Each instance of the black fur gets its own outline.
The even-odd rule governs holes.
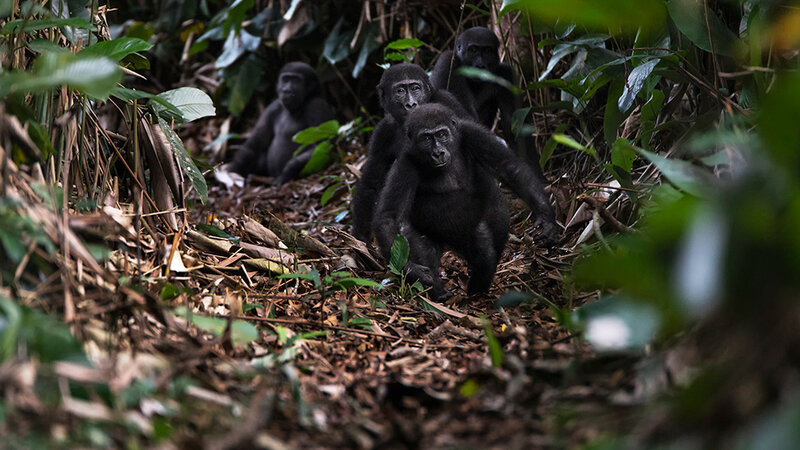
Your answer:
[[[441,104],[450,108],[460,117],[467,117],[467,112],[451,94],[433,87],[425,71],[416,64],[399,64],[391,67],[384,72],[376,89],[380,103],[385,112],[385,116],[378,124],[374,130],[369,143],[367,160],[362,169],[361,177],[356,186],[356,190],[352,202],[353,226],[353,235],[363,241],[368,241],[372,233],[373,218],[380,192],[385,183],[387,174],[398,156],[407,138],[401,128],[408,112],[418,106],[427,103]],[[409,91],[399,96],[393,95],[392,89],[395,85],[409,83],[418,84],[420,89],[413,94]]]
[[[269,105],[262,114],[244,145],[236,154],[232,166],[232,170],[246,176],[250,174],[275,177],[275,184],[280,185],[296,178],[313,154],[313,147],[309,147],[295,157],[294,153],[300,145],[292,141],[294,134],[306,128],[318,125],[334,118],[331,108],[320,96],[319,81],[312,67],[302,62],[290,62],[281,68],[276,90],[278,98]]]
[[[532,208],[543,243],[552,244],[557,240],[559,230],[554,218],[554,214],[543,186],[527,165],[522,163],[512,151],[483,126],[461,119],[441,105],[427,104],[416,108],[409,113],[404,126],[407,136],[405,149],[392,168],[381,195],[375,221],[375,230],[381,252],[388,259],[396,234],[401,233],[408,239],[411,249],[407,271],[411,278],[431,287],[434,299],[447,295],[438,271],[443,250],[447,246],[466,259],[470,272],[468,295],[488,291],[507,239],[509,230],[509,215],[504,198],[494,179],[496,175]]]

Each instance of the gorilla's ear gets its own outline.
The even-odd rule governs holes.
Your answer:
[[[451,117],[451,122],[454,127],[458,126],[457,125],[457,119],[455,117]]]

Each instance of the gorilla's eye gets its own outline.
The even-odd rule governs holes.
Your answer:
[[[419,91],[421,90],[421,86],[417,84],[415,84],[411,86],[412,91]]]
[[[401,95],[404,94],[405,90],[402,88],[396,88],[395,90],[395,94],[397,95]]]
[[[445,140],[448,136],[446,131],[445,130],[441,130],[436,133],[436,138],[440,140]]]
[[[474,46],[469,46],[468,49],[468,53],[473,55],[477,53],[477,48]]]

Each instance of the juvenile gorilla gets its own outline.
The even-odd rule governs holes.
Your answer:
[[[516,99],[509,90],[493,82],[467,77],[458,73],[458,69],[463,66],[468,66],[486,70],[503,79],[513,83],[513,72],[509,65],[500,63],[498,53],[499,41],[492,31],[484,27],[472,27],[460,34],[456,40],[455,53],[451,50],[442,53],[437,61],[431,76],[431,82],[438,89],[444,89],[454,94],[468,111],[474,111],[480,123],[490,129],[493,125],[498,109],[500,110],[500,125],[504,137],[510,144],[514,139],[511,127],[512,122],[511,118],[515,108]]]
[[[468,295],[488,291],[509,233],[509,214],[504,198],[493,177],[497,176],[533,210],[536,225],[541,227],[540,236],[546,245],[554,243],[559,235],[553,211],[542,185],[528,166],[520,161],[512,151],[481,125],[457,119],[450,110],[439,105],[421,105],[410,112],[404,126],[408,137],[407,146],[392,168],[379,202],[375,228],[381,253],[388,259],[395,236],[401,232],[410,243],[410,255],[406,269],[412,281],[417,280],[430,287],[433,298],[442,298],[448,294],[439,276],[440,259],[445,245],[466,259],[470,274]]]
[[[292,141],[292,137],[298,132],[309,127],[316,126],[334,118],[331,108],[320,96],[319,81],[312,67],[303,62],[290,62],[282,67],[277,84],[278,99],[272,102],[262,114],[244,145],[236,154],[232,166],[232,170],[245,176],[251,174],[275,177],[275,185],[281,185],[297,177],[313,153],[313,146],[294,157],[294,153],[300,145]]]
[[[363,241],[368,241],[372,233],[373,218],[380,192],[384,186],[387,174],[398,156],[407,138],[402,129],[402,125],[409,111],[423,104],[432,103],[444,105],[450,108],[460,117],[467,117],[467,112],[450,93],[435,89],[431,84],[428,76],[422,68],[414,64],[399,64],[391,67],[384,72],[377,87],[377,92],[380,104],[386,115],[377,125],[374,130],[368,146],[368,156],[365,164],[352,201],[353,227],[354,236]]]

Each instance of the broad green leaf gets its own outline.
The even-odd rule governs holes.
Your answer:
[[[32,73],[19,71],[7,73],[0,75],[0,99],[8,94],[21,93],[33,93],[47,91],[65,85],[92,98],[106,100],[122,77],[122,71],[116,63],[105,57],[85,57],[68,53],[48,53],[40,54],[34,64]]]
[[[739,44],[739,39],[719,18],[711,7],[705,8],[705,2],[697,0],[670,0],[666,2],[669,14],[678,29],[700,48],[708,52],[712,52],[712,42],[714,53],[729,56],[735,56],[735,44]],[[709,27],[711,39],[709,41]]]
[[[619,167],[627,173],[630,173],[634,159],[635,161],[636,152],[635,148],[629,143],[627,139],[621,138],[616,140],[612,148],[611,159],[613,165]]]
[[[300,131],[293,136],[292,140],[297,143],[304,144],[313,144],[326,139],[332,139],[337,137],[340,125],[337,120],[331,120],[314,127],[310,127]]]
[[[265,69],[263,60],[257,54],[249,54],[241,63],[234,66],[235,71],[232,75],[225,71],[226,85],[230,86],[231,91],[228,108],[231,113],[237,116],[243,112],[256,88],[262,84],[262,79]]]
[[[349,44],[355,34],[355,30],[353,29],[343,32],[341,30],[344,23],[344,19],[342,16],[336,24],[333,29],[324,42],[323,51],[323,56],[327,59],[329,63],[333,65],[347,57],[350,51]]]
[[[380,43],[378,40],[378,36],[380,36],[380,32],[375,25],[371,25],[366,29],[362,31],[362,38],[363,42],[357,59],[351,74],[353,78],[358,78],[365,65],[370,54],[380,47]]]
[[[45,39],[36,39],[27,43],[28,48],[38,53],[43,53],[47,52],[56,53],[70,53],[69,49],[61,46],[49,40]]]
[[[330,162],[332,158],[331,152],[333,145],[328,141],[323,141],[316,145],[311,158],[301,171],[301,175],[303,176],[323,170]]]
[[[527,10],[541,20],[552,22],[560,21],[573,22],[589,28],[615,31],[619,29],[630,32],[635,32],[639,27],[646,28],[663,26],[664,20],[664,10],[663,3],[658,0],[606,0],[602,1],[588,0],[504,0],[501,9],[501,15],[513,10]]]
[[[679,188],[692,195],[699,196],[703,196],[707,191],[710,186],[711,179],[709,175],[685,160],[669,159],[643,149],[637,148],[636,150],[656,166],[669,181]]]
[[[10,15],[12,8],[12,0],[0,0],[0,19],[6,18]]]
[[[417,48],[425,44],[424,42],[418,39],[412,38],[414,39],[401,39],[394,41],[390,43],[385,46],[384,51],[391,50],[403,50],[411,48]]]
[[[649,77],[655,67],[659,63],[659,59],[653,59],[634,68],[629,75],[623,91],[618,101],[618,107],[621,112],[627,112],[631,107],[636,97],[645,84],[647,77]]]
[[[619,126],[628,115],[620,111],[618,104],[618,100],[621,96],[624,88],[624,82],[620,80],[615,80],[610,83],[605,110],[603,128],[605,141],[610,145],[616,140]]]
[[[138,52],[150,50],[152,48],[152,44],[138,38],[124,37],[113,40],[98,42],[82,50],[78,54],[84,56],[105,56],[117,62],[129,55]]]
[[[197,229],[209,235],[226,239],[236,244],[240,243],[240,238],[232,236],[215,226],[206,224],[199,223],[197,225]]]
[[[174,131],[166,121],[159,117],[158,120],[159,125],[166,136],[184,174],[189,177],[203,204],[207,203],[208,195],[208,189],[205,179],[196,166],[184,146],[179,136]]]
[[[337,182],[328,187],[322,194],[320,202],[323,207],[329,202],[333,195],[341,185],[341,182]]]
[[[404,268],[408,260],[410,249],[408,241],[403,235],[398,234],[393,242],[390,253],[390,257],[389,268],[391,272],[397,275],[402,275],[404,272]]]
[[[190,122],[199,118],[210,116],[214,116],[216,112],[211,98],[204,92],[196,88],[190,87],[183,87],[163,92],[156,96],[175,106],[181,113],[183,122]],[[159,111],[165,109],[159,104],[153,102],[154,110]]]

